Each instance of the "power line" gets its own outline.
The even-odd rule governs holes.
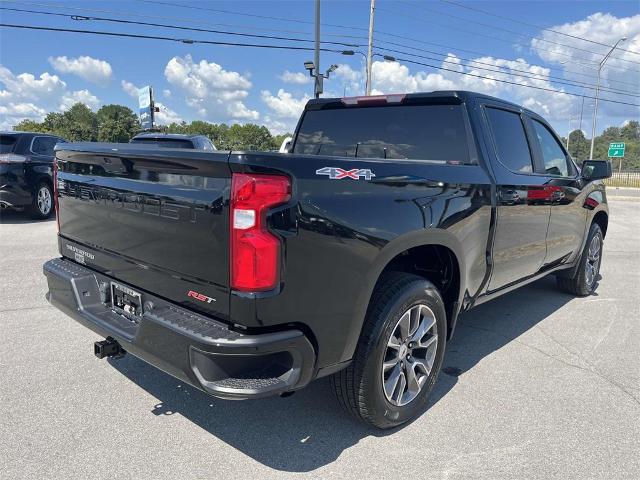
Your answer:
[[[256,18],[305,24],[314,25],[314,22],[300,19],[295,19],[280,17],[262,15],[218,9],[190,5],[180,4],[169,2],[154,0],[138,0],[139,2],[184,8],[206,11]],[[351,29],[369,31],[365,28],[342,25],[330,24],[321,23],[323,25],[338,28],[347,29]]]
[[[604,55],[604,53],[594,51],[551,40],[546,39],[535,36],[529,35],[502,27],[473,20],[456,15],[432,9],[419,5],[418,8],[425,11],[467,22],[482,26],[520,36],[534,40],[581,51],[600,56]],[[636,64],[640,64],[640,62],[614,57],[623,62],[627,62]],[[399,0],[402,4],[414,6],[408,2]]]
[[[556,93],[582,98],[595,99],[595,96],[586,95],[562,91],[550,88],[522,84],[517,82],[492,78],[467,72],[463,72],[454,69],[450,69],[413,60],[400,58],[395,59],[400,62],[405,62],[447,71],[462,75],[466,75],[478,78],[491,80],[494,81],[514,85],[525,88],[529,88]],[[631,103],[617,100],[599,98],[600,101],[637,107],[640,107],[640,104]]]
[[[168,41],[189,44],[201,44],[258,48],[305,51],[314,50],[310,47],[241,43],[204,40],[198,40],[159,36],[144,35],[127,33],[98,31],[92,30],[68,29],[62,28],[0,23],[0,27],[9,28],[70,33],[90,34],[114,37]],[[563,94],[577,97],[594,98],[593,96],[577,94],[544,87],[529,85],[523,85],[517,82],[492,78],[467,72],[447,68],[413,60],[399,58],[398,61],[415,64],[460,74],[489,80],[502,83],[516,85],[525,88],[529,88]],[[616,100],[600,98],[600,101],[618,104],[640,107],[640,104],[637,104]],[[321,48],[322,51],[337,53],[342,52],[339,50]]]
[[[509,72],[502,71],[499,65],[492,64],[484,62],[457,57],[456,58],[462,61],[468,61],[467,65],[450,60],[436,58],[382,47],[383,50],[394,54],[409,55],[415,57],[438,61],[445,63],[492,72],[504,75],[508,75],[536,80],[544,80],[555,79],[554,83],[570,86],[584,88],[591,90],[596,90],[596,85],[575,81],[568,81],[565,79],[548,75],[538,74],[528,71],[507,67]],[[600,90],[609,93],[640,98],[640,94],[624,90],[611,89],[600,87]],[[490,66],[495,68],[481,67],[468,64],[478,64]],[[518,75],[510,72],[520,72]]]
[[[215,30],[180,26],[130,20],[117,19],[104,17],[94,17],[82,16],[60,13],[4,7],[0,7],[0,10],[4,10],[63,17],[78,21],[100,21],[124,24],[128,24],[166,28],[191,31],[230,35],[256,38],[303,42],[313,42],[313,40],[288,37],[266,35],[252,34],[219,30]],[[326,41],[322,43],[350,47],[361,47],[364,45],[340,42]]]
[[[4,3],[11,3],[23,6],[27,5],[32,6],[61,9],[69,11],[69,7],[75,11],[105,14],[110,14],[129,17],[136,17],[149,19],[164,20],[210,26],[235,28],[266,31],[295,34],[310,35],[310,31],[288,30],[284,30],[281,28],[270,28],[251,25],[246,25],[230,23],[218,23],[206,22],[190,18],[180,18],[154,15],[144,14],[128,11],[117,11],[105,9],[85,8],[73,6],[47,3],[27,2],[5,1]],[[362,39],[366,40],[367,36],[359,36],[329,33],[325,33],[324,35],[336,37]]]
[[[144,15],[129,12],[125,14],[149,18],[155,18],[167,20],[197,23],[203,24],[267,30],[270,31],[278,31],[287,33],[308,34],[308,32],[293,31],[260,27],[252,27],[243,25],[231,24],[215,24],[197,21],[192,19],[177,19],[173,17],[164,17]],[[482,56],[493,56],[485,53],[416,39],[401,35],[375,30],[376,34],[406,40],[418,43],[445,48],[449,50],[470,53]],[[244,16],[254,17],[257,15],[225,10],[213,9],[208,9],[204,7],[197,7],[169,2],[163,2],[148,0],[138,0],[143,2],[160,4],[164,5],[187,8],[192,8],[202,10],[210,10],[222,13]],[[589,75],[582,72],[578,72],[568,69],[549,66],[549,70],[562,72],[586,78],[591,78],[596,79],[596,75]],[[271,16],[260,16],[258,17],[272,20],[308,24],[312,24],[313,22],[303,20]],[[365,40],[368,38],[364,36],[359,36],[329,33],[325,33],[322,35]],[[116,12],[108,10],[100,10],[81,8],[79,10],[105,13],[124,14],[125,12]],[[339,26],[335,25],[322,23],[323,26],[335,26],[346,29],[359,30],[364,31],[364,28],[344,25]],[[618,80],[608,80],[609,83],[615,83],[624,84],[636,87],[635,83]],[[385,41],[387,44],[418,50],[416,47]],[[60,8],[67,8],[67,6],[24,2],[28,4],[42,6],[54,6]],[[569,56],[565,54],[560,53],[560,55]]]
[[[187,44],[204,44],[226,46],[231,46],[272,49],[306,51],[313,51],[314,49],[310,47],[306,47],[290,45],[282,45],[262,44],[242,43],[207,40],[201,40],[182,38],[158,36],[135,34],[116,32],[110,32],[90,30],[73,29],[13,24],[0,23],[0,27],[34,30],[72,33],[89,34],[116,37],[157,40],[170,41]],[[320,48],[321,51],[337,53],[342,52],[339,50]]]
[[[447,57],[448,54],[433,51],[404,44],[387,41],[386,40],[381,43],[410,49],[421,52],[430,53]],[[557,71],[585,78],[596,79],[596,76],[561,68],[547,66],[545,67],[540,67],[553,71]],[[449,48],[450,51],[457,51],[471,53],[484,57],[491,56],[480,52],[453,48]],[[638,87],[638,83],[628,82],[620,80],[614,80],[606,79],[610,83],[614,83],[627,85],[635,87]],[[477,60],[467,59],[456,55],[456,57],[466,61],[483,64],[483,62]],[[433,44],[429,42],[421,42],[418,40],[412,40],[418,42],[437,46],[441,46],[440,44]],[[375,44],[384,48],[385,48],[379,41]],[[578,80],[566,79],[568,80],[583,83]],[[551,78],[562,78],[560,77],[550,77]],[[447,48],[445,45],[441,48]]]
[[[0,10],[15,11],[15,12],[39,14],[69,18],[80,21],[100,21],[147,26],[202,32],[259,38],[306,42],[313,42],[313,40],[296,38],[264,35],[248,34],[218,30],[205,29],[138,21],[117,19],[106,17],[95,17],[79,16],[65,13],[49,12],[38,10],[25,9],[6,7],[0,7]],[[574,83],[568,83],[563,78],[539,74],[533,74],[544,77],[539,79],[557,79],[557,83],[574,86],[596,87],[595,85],[577,81],[571,81]],[[387,48],[389,52],[419,57],[434,60],[440,60],[435,58],[410,53]],[[460,57],[460,60],[470,62],[476,64],[500,68],[499,66],[480,61]],[[359,44],[351,44],[339,42],[322,42],[328,44],[339,45],[349,47],[359,47],[364,46]],[[633,92],[615,89],[608,89],[604,88],[603,91],[609,91],[610,93],[627,94],[634,96]],[[533,75],[530,71],[519,70],[515,68],[508,68],[512,72],[518,72],[526,74],[524,78],[535,78],[527,75]],[[425,52],[446,57],[446,55],[438,52],[424,50]],[[504,74],[502,70],[487,69],[483,69],[489,71]],[[442,60],[446,63],[456,63],[445,60]],[[476,67],[482,70],[482,67]]]
[[[545,31],[575,39],[611,48],[614,46],[609,44],[608,44],[559,31],[523,21],[515,18],[497,14],[472,6],[449,0],[439,0],[443,3],[454,5],[458,7],[485,14],[486,15],[498,18]],[[640,52],[635,51],[618,47],[619,50],[638,55],[640,55]]]
[[[506,39],[462,28],[457,26],[448,25],[446,26],[436,24],[438,27],[443,28],[457,30],[466,33],[486,38],[493,40],[511,44],[512,42]],[[592,59],[581,57],[574,57],[573,55],[548,49],[537,47],[537,50],[548,52],[553,54],[571,58],[574,60],[570,63],[578,63],[581,61],[588,62],[592,62]],[[403,16],[422,23],[428,20],[423,17],[419,17],[415,15],[391,10],[379,6],[378,10],[385,11],[396,15]],[[615,65],[610,67],[620,70],[628,70],[633,72],[640,73],[640,70],[635,70]],[[616,58],[616,60],[623,61],[640,65],[640,62]]]

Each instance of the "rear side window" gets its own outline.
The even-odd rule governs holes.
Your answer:
[[[541,150],[543,156],[545,172],[550,175],[569,176],[569,170],[566,155],[556,139],[546,126],[534,119],[532,122],[534,127]]]
[[[0,135],[0,153],[13,153],[17,142],[18,136],[14,135]]]
[[[486,112],[495,144],[499,161],[510,170],[517,173],[531,173],[533,170],[531,154],[521,117],[518,113],[495,108],[487,107]]]
[[[471,164],[463,108],[459,105],[399,105],[397,106],[365,107],[350,107],[334,109],[312,110],[305,112],[294,146],[293,153],[317,155],[392,159],[414,159],[446,164]]]
[[[32,143],[31,148],[32,153],[39,155],[46,156],[54,156],[54,149],[55,145],[59,142],[59,139],[55,137],[50,137],[38,136],[33,139]]]

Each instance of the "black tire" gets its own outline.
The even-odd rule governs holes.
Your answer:
[[[578,296],[587,296],[593,293],[596,288],[602,259],[603,243],[603,234],[601,228],[597,223],[593,223],[590,228],[586,243],[581,255],[577,271],[573,277],[568,277],[559,275],[556,277],[559,288],[568,293]],[[595,265],[590,250],[593,246],[594,241],[599,243],[599,251],[597,261]],[[589,272],[590,268],[594,270]]]
[[[29,213],[32,218],[39,220],[49,219],[54,211],[54,198],[52,189],[48,182],[42,181],[38,185],[34,191],[31,205],[29,208]],[[45,198],[42,198],[44,194]]]
[[[391,272],[383,275],[374,292],[352,363],[345,369],[332,375],[332,384],[339,401],[345,409],[359,419],[379,428],[391,428],[412,420],[421,414],[426,407],[428,396],[435,383],[442,364],[446,340],[446,316],[443,299],[435,286],[423,278],[415,275],[398,272]],[[420,372],[422,387],[414,398],[407,403],[399,406],[392,403],[385,392],[383,361],[388,361],[389,345],[392,337],[399,327],[401,317],[413,307],[424,308],[420,306],[428,307],[429,316],[433,313],[435,330],[429,331],[437,338],[431,343],[435,345],[435,354],[430,350],[431,365],[430,373]],[[408,361],[415,362],[418,356],[417,350],[409,350]],[[398,350],[397,367],[405,360]],[[406,384],[408,377],[403,375]],[[397,391],[395,385],[392,391]]]

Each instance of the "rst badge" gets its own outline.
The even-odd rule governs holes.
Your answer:
[[[187,292],[187,296],[195,299],[202,302],[209,303],[216,302],[216,299],[197,292],[191,290]]]
[[[369,180],[376,176],[370,169],[354,169],[346,170],[341,168],[335,167],[324,167],[316,170],[316,175],[325,175],[334,180],[348,178],[358,180],[362,178]]]

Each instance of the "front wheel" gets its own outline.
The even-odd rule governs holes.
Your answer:
[[[429,394],[435,383],[443,361],[446,333],[446,317],[443,300],[435,286],[423,278],[415,275],[397,272],[384,274],[375,290],[352,364],[332,377],[332,382],[339,400],[347,410],[361,420],[380,428],[391,428],[416,418],[425,408]]]
[[[591,294],[595,290],[599,276],[602,257],[603,243],[603,234],[599,225],[594,222],[591,226],[584,249],[580,258],[578,269],[573,278],[569,278],[560,276],[556,276],[558,285],[563,290],[577,296],[586,296]]]

